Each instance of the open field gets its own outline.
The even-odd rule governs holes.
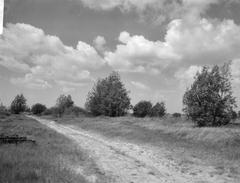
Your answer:
[[[25,136],[36,141],[36,144],[28,143],[24,143],[16,145],[14,144],[0,144],[0,183],[37,183],[35,182],[44,183],[44,182],[51,183],[77,183],[100,182],[105,182],[105,178],[92,159],[88,155],[88,154],[73,142],[67,138],[33,120],[22,115],[12,115],[10,116],[1,116],[0,123],[0,134]]]
[[[22,115],[13,115],[6,117],[1,117],[0,128],[0,133],[7,135],[17,134],[21,136],[25,136],[36,141],[36,145],[30,143],[26,143],[15,145],[0,145],[0,182],[16,182],[23,183],[27,182],[31,183],[40,182],[66,182],[73,183],[78,182],[85,183],[120,183],[125,182],[140,183],[158,183],[163,182],[176,183],[197,183],[202,182],[217,183],[226,183],[224,182],[237,183],[240,179],[240,136],[239,138],[240,130],[238,123],[231,124],[225,127],[219,128],[195,128],[190,121],[179,118],[170,118],[160,119],[124,117],[118,118],[98,117],[94,118],[90,117],[77,117],[67,116],[57,119],[49,116],[41,117],[26,117]]]
[[[221,128],[194,128],[191,122],[184,120],[180,118],[154,119],[149,118],[141,119],[131,117],[113,118],[103,117],[91,118],[81,117],[77,118],[65,117],[62,119],[54,119],[60,124],[72,130],[80,132],[81,137],[93,139],[87,149],[92,149],[91,144],[99,140],[103,142],[120,153],[132,157],[145,164],[150,165],[158,170],[174,177],[173,179],[168,178],[170,182],[239,182],[240,162],[240,149],[239,145],[240,139],[240,130],[237,123]],[[65,135],[69,135],[67,131],[63,130]],[[99,149],[94,149],[94,152],[98,152]],[[155,171],[153,174],[158,175]],[[79,140],[80,137],[75,137]]]

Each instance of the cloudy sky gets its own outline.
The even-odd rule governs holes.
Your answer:
[[[232,61],[232,69],[234,94],[239,102],[240,83],[240,0],[23,0],[5,0],[4,32],[0,39],[0,100],[8,106],[16,94],[23,93],[28,100],[29,105],[38,102],[51,106],[55,104],[57,96],[63,93],[71,94],[76,104],[83,106],[88,92],[92,87],[97,78],[105,77],[113,70],[118,70],[126,87],[130,92],[133,104],[143,99],[155,102],[165,100],[169,112],[180,112],[182,108],[182,96],[185,90],[190,84],[195,73],[204,65],[222,64],[226,62]]]

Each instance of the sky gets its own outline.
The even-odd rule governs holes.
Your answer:
[[[232,81],[233,91],[238,103],[240,104],[240,10],[240,0],[98,0],[5,0],[4,17],[4,29],[0,39],[0,101],[5,105],[9,105],[17,94],[23,93],[27,99],[29,105],[39,102],[45,104],[49,107],[54,105],[58,96],[62,94],[70,94],[76,105],[84,106],[88,92],[90,91],[97,79],[105,77],[114,70],[119,72],[127,90],[130,90],[130,97],[133,105],[142,100],[148,100],[153,103],[165,101],[168,112],[182,112],[182,98],[186,88],[190,86],[196,73],[205,65],[211,66],[216,64],[220,65],[226,62],[231,62]]]

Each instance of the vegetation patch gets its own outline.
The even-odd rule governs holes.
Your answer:
[[[31,143],[11,144],[0,144],[0,182],[28,183],[43,182],[56,182],[63,183],[68,182],[75,183],[83,183],[88,182],[83,175],[76,171],[71,167],[77,165],[82,167],[84,171],[90,171],[93,175],[98,168],[85,152],[70,140],[55,132],[43,126],[37,122],[22,115],[11,115],[9,118],[0,119],[0,133],[6,136],[11,136],[14,134],[36,140],[36,144]],[[101,175],[99,179],[105,179]]]

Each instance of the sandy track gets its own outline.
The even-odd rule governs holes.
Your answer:
[[[213,167],[196,165],[194,163],[189,167],[179,167],[179,164],[175,164],[173,160],[166,158],[165,152],[156,147],[139,145],[125,142],[118,140],[110,140],[98,134],[95,134],[81,129],[74,126],[58,124],[53,121],[38,118],[38,117],[29,116],[52,129],[75,141],[80,147],[88,151],[102,171],[108,176],[112,178],[110,182],[123,183],[160,183],[164,182],[168,183],[173,182],[179,183],[196,182],[196,183],[215,182],[221,183],[228,182],[236,182],[228,177],[227,175],[221,175],[214,173],[215,169]],[[190,170],[184,172],[181,170],[185,169]]]

